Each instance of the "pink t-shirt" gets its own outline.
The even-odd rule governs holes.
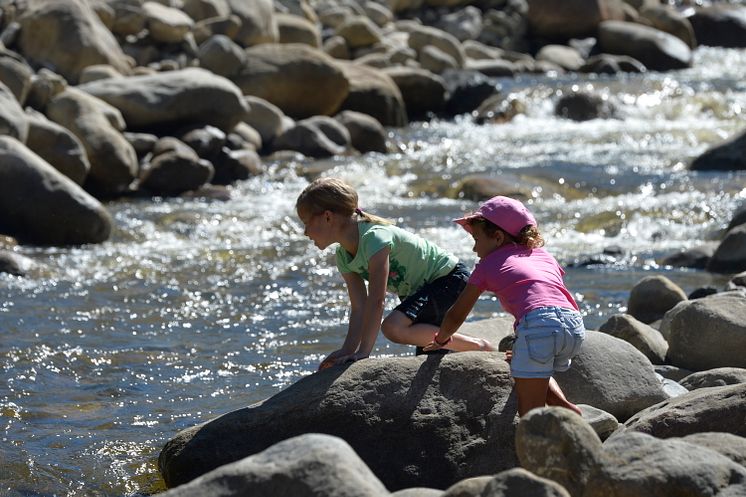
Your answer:
[[[517,323],[527,312],[541,307],[554,306],[579,310],[575,301],[565,286],[563,280],[564,272],[555,259],[544,248],[530,249],[521,245],[506,245],[492,252],[480,260],[476,266],[468,282],[476,286],[483,291],[489,291],[495,293],[504,309],[514,316]]]

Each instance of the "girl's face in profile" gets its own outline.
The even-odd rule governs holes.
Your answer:
[[[326,248],[334,242],[330,237],[330,231],[331,223],[329,221],[330,212],[326,211],[314,214],[302,208],[297,214],[304,225],[304,235],[314,242],[315,246],[322,250]]]
[[[473,250],[480,259],[486,256],[493,251],[503,245],[504,238],[499,229],[492,235],[485,233],[483,226],[477,223],[472,226],[472,235],[474,242]]]

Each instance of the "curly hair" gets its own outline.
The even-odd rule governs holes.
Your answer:
[[[495,224],[483,217],[479,216],[468,220],[469,226],[479,226],[487,235],[492,236],[499,230],[510,240],[531,249],[538,248],[544,246],[545,242],[537,227],[533,225],[528,225],[523,228],[517,236],[513,236]]]

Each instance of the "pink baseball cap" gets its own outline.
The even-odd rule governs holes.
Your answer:
[[[453,221],[462,226],[467,232],[472,233],[471,227],[468,223],[471,219],[482,217],[496,225],[512,236],[517,237],[525,226],[530,225],[537,226],[535,218],[520,201],[504,196],[495,196],[482,204],[477,211]]]

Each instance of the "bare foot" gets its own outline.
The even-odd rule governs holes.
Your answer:
[[[481,351],[495,351],[496,349],[488,340],[484,339],[479,339],[480,345],[478,350]]]

